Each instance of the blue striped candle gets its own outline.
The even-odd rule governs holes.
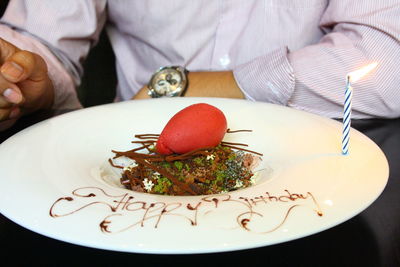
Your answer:
[[[346,81],[345,99],[344,104],[343,124],[342,143],[342,154],[344,155],[348,155],[349,147],[350,134],[351,124],[351,119],[352,101],[353,89],[351,86],[350,80],[350,76],[348,75],[347,74]]]
[[[349,145],[351,125],[352,100],[353,93],[353,89],[351,85],[352,82],[356,82],[376,67],[378,63],[374,62],[360,69],[350,73],[346,77],[346,82],[345,99],[344,104],[343,123],[342,146],[342,155],[349,155]]]

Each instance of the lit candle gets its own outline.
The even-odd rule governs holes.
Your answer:
[[[342,155],[348,155],[349,151],[350,130],[351,128],[351,117],[352,103],[353,89],[351,85],[352,82],[356,82],[373,69],[377,66],[377,63],[373,63],[366,66],[359,70],[349,73],[346,77],[346,83],[345,98],[344,105],[343,122],[342,145]]]
[[[347,75],[346,80],[345,100],[344,103],[343,123],[342,144],[342,154],[347,156],[348,152],[349,140],[350,136],[351,120],[351,116],[353,88],[351,86],[350,79],[351,79],[349,75]]]

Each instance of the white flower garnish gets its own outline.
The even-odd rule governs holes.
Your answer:
[[[237,179],[236,178],[236,183],[234,187],[235,188],[241,188],[243,186],[243,182],[241,180]]]
[[[153,188],[154,184],[152,181],[146,178],[143,180],[144,189],[149,192]]]
[[[128,171],[130,171],[134,168],[138,166],[139,165],[135,162],[134,162],[129,165],[124,167],[123,170],[124,171],[130,170]]]
[[[206,159],[209,160],[214,160],[215,159],[215,155],[211,154],[209,155],[207,155]]]
[[[161,174],[157,172],[154,172],[152,175],[153,178],[156,179],[160,178]]]

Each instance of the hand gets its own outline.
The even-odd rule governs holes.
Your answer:
[[[54,91],[52,83],[48,76],[47,66],[44,60],[38,55],[28,51],[21,50],[8,42],[0,38],[0,126],[0,130],[10,127],[21,115],[41,109],[46,109],[51,107],[54,99]]]
[[[185,96],[190,97],[213,97],[236,98],[245,98],[242,92],[238,86],[231,71],[222,71],[220,72],[189,72],[188,77],[188,83],[189,85],[185,94]],[[147,86],[145,86],[131,99],[141,99],[150,98],[147,94]]]

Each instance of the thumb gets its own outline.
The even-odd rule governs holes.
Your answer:
[[[7,57],[0,69],[2,74],[9,82],[16,83],[27,80],[38,82],[43,80],[47,78],[47,66],[44,60],[38,55],[34,53],[24,50],[19,50]]]

